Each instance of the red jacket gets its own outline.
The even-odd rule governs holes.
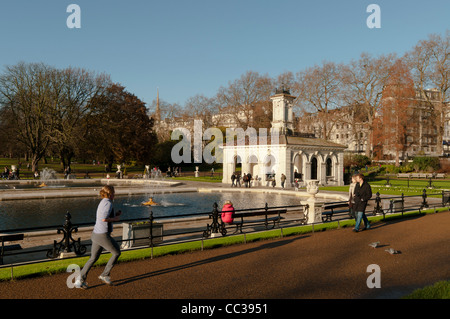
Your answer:
[[[235,210],[233,206],[229,204],[225,204],[222,209],[222,212],[221,217],[223,222],[226,223],[231,223],[233,222],[234,214]]]

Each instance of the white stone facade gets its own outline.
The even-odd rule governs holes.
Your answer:
[[[272,134],[277,133],[275,138],[259,140],[257,145],[247,143],[243,145],[229,145],[223,147],[223,177],[222,182],[231,184],[231,177],[234,172],[240,171],[241,175],[250,173],[254,179],[253,184],[258,185],[270,186],[274,176],[276,187],[281,187],[281,177],[283,173],[286,177],[285,187],[292,187],[296,179],[301,183],[310,180],[318,180],[320,185],[344,185],[343,174],[343,154],[347,146],[316,138],[307,138],[293,134],[293,123],[292,102],[295,97],[290,95],[286,90],[278,91],[272,96],[273,106]]]
[[[292,187],[297,174],[297,178],[300,184],[308,180],[319,180],[319,185],[344,185],[343,176],[343,150],[346,148],[318,139],[312,139],[319,144],[324,145],[289,144],[295,142],[300,142],[306,138],[280,136],[280,143],[276,145],[267,144],[259,145],[224,146],[223,151],[224,164],[223,165],[223,177],[222,182],[231,184],[231,175],[239,169],[236,169],[240,166],[241,175],[250,173],[254,179],[254,185],[258,185],[258,180],[262,186],[271,186],[272,176],[274,173],[275,177],[276,187],[281,187],[281,176],[283,173],[286,177],[286,182],[285,187]]]

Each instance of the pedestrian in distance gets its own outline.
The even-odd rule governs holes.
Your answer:
[[[248,177],[246,173],[243,173],[243,175],[242,179],[244,183],[244,185],[247,189],[248,185]]]
[[[356,213],[356,218],[355,227],[353,230],[354,232],[358,232],[361,230],[359,229],[362,219],[364,222],[365,228],[362,230],[370,228],[370,224],[365,214],[365,210],[367,206],[368,201],[372,196],[372,192],[371,187],[364,179],[364,175],[359,173],[356,177],[356,181],[357,183],[355,187],[354,197],[355,203],[354,210]]]
[[[121,211],[114,212],[113,201],[115,194],[114,187],[109,185],[104,185],[100,191],[101,200],[98,206],[96,214],[96,222],[91,237],[92,242],[91,251],[91,256],[80,272],[80,274],[75,283],[75,288],[88,288],[86,281],[87,275],[91,268],[100,256],[103,249],[107,250],[112,254],[103,272],[98,278],[106,284],[111,285],[110,274],[111,270],[121,254],[119,245],[117,243],[111,236],[113,228],[112,223],[120,220]]]
[[[234,187],[232,186],[236,187],[235,181],[236,179],[236,175],[234,172],[231,176],[231,180],[232,182],[231,187]]]
[[[353,175],[351,178],[351,183],[349,187],[349,213],[350,217],[355,218],[356,221],[355,206],[355,198],[354,200],[355,194],[355,188],[357,183],[356,180],[356,175]]]
[[[284,186],[285,184],[286,178],[285,174],[282,173],[281,176],[281,186],[284,190]]]
[[[251,187],[252,177],[251,173],[249,173],[247,174],[248,184],[249,189]]]

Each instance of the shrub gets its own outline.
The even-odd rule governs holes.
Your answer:
[[[415,171],[430,171],[428,172],[440,170],[439,169],[440,167],[439,158],[435,157],[425,157],[419,156],[421,157],[414,157],[413,160],[412,165]]]
[[[371,162],[370,158],[364,155],[356,154],[352,154],[350,155],[345,155],[344,158],[344,167],[350,167],[361,168],[371,164]]]

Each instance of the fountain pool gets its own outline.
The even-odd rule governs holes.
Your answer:
[[[122,219],[148,218],[151,209],[155,217],[160,217],[184,214],[207,213],[211,212],[216,201],[221,209],[225,200],[232,200],[235,209],[256,208],[263,208],[266,202],[269,206],[300,205],[300,197],[286,195],[266,193],[252,193],[250,197],[247,192],[215,192],[211,193],[195,192],[160,194],[156,193],[133,195],[117,195],[114,201],[115,210],[123,210]],[[67,198],[35,199],[0,201],[0,230],[10,230],[20,228],[59,226],[63,224],[66,212],[70,212],[73,224],[82,223],[95,223],[96,210],[99,202],[99,197],[69,197]],[[148,200],[151,195],[154,201],[160,204],[159,206],[145,206],[141,204]]]

